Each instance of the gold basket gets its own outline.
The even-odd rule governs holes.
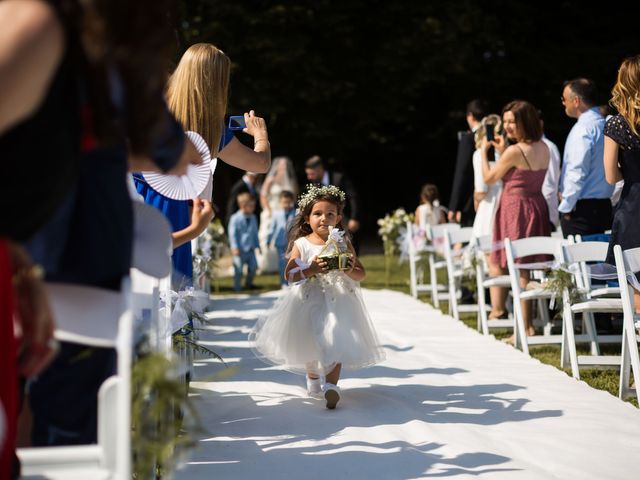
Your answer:
[[[318,259],[325,261],[329,270],[345,270],[349,268],[349,260],[352,256],[352,254],[347,252],[348,253],[339,253],[320,255],[319,254]]]

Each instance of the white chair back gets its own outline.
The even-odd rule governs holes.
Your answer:
[[[442,224],[431,226],[432,225],[427,226],[426,233],[427,239],[432,242],[437,239],[441,238],[444,234],[445,231],[450,230],[448,231],[458,230],[461,228],[459,224],[455,223],[445,223],[447,224]]]
[[[579,289],[590,289],[591,284],[591,280],[586,262],[602,262],[606,259],[608,248],[608,243],[604,242],[590,242],[584,242],[564,245],[562,248],[563,252],[563,263],[568,264],[578,264],[580,270],[579,274],[575,275],[576,284]]]
[[[110,478],[122,480],[131,478],[131,367],[133,343],[133,316],[130,306],[130,282],[128,278],[123,281],[120,292],[84,286],[63,284],[48,284],[53,311],[57,321],[56,338],[71,342],[94,346],[115,348],[117,353],[117,373],[102,384],[98,394],[98,446],[46,447],[25,448],[18,451],[25,477],[47,478],[52,474],[62,478],[78,473],[87,478]]]
[[[521,300],[522,293],[522,289],[520,285],[519,274],[520,269],[515,261],[516,259],[533,255],[552,255],[555,261],[559,262],[562,257],[562,253],[561,246],[565,243],[562,239],[538,236],[514,240],[505,239],[504,245],[512,291],[515,327],[514,327],[515,345],[521,347],[524,353],[529,354],[527,335],[525,329]],[[545,292],[540,291],[540,296],[527,292],[527,300],[542,300],[543,297],[548,296]],[[541,312],[544,316],[545,326],[549,324],[547,312],[544,309],[544,305],[541,305]]]

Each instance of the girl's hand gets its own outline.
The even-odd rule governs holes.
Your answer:
[[[319,259],[316,255],[311,259],[309,268],[307,271],[308,275],[305,276],[311,276],[327,272],[328,270],[326,261]]]
[[[257,142],[260,140],[268,141],[268,136],[266,124],[265,120],[263,118],[255,116],[254,110],[252,110],[248,113],[244,113],[246,128],[243,129],[243,132],[248,134],[254,137],[254,141]]]
[[[193,199],[193,204],[191,218],[191,226],[200,234],[206,229],[214,217],[214,213],[212,205],[210,201],[197,198]]]
[[[344,270],[346,274],[352,273],[356,265],[356,257],[352,255],[348,260],[347,269]]]

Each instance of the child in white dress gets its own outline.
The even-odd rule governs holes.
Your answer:
[[[370,366],[383,360],[384,356],[362,298],[359,283],[365,276],[365,271],[348,239],[343,238],[341,221],[345,194],[335,186],[309,186],[307,192],[299,199],[299,211],[289,232],[289,260],[284,273],[291,286],[268,313],[258,321],[249,338],[257,356],[268,363],[275,364],[295,373],[306,374],[308,391],[311,396],[324,395],[327,408],[334,409],[340,398],[340,391],[337,385],[342,367],[353,369]],[[352,255],[345,270],[330,270],[326,261],[318,258],[328,244],[339,244]]]

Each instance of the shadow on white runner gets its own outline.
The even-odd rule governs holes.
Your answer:
[[[197,362],[192,390],[200,410],[203,432],[188,464],[176,474],[178,479],[232,478],[237,479],[416,479],[420,478],[493,479],[638,479],[637,453],[640,449],[640,411],[608,393],[591,388],[551,366],[544,365],[490,336],[483,336],[411,297],[396,292],[363,290],[364,297],[387,356],[386,362],[363,370],[343,373],[341,402],[337,410],[326,411],[323,402],[307,398],[303,378],[264,364],[252,356],[247,336],[260,312],[271,306],[278,294],[215,298],[210,316],[214,324],[201,334],[204,345],[219,353],[236,372],[228,377],[214,377],[224,369],[211,359]]]

